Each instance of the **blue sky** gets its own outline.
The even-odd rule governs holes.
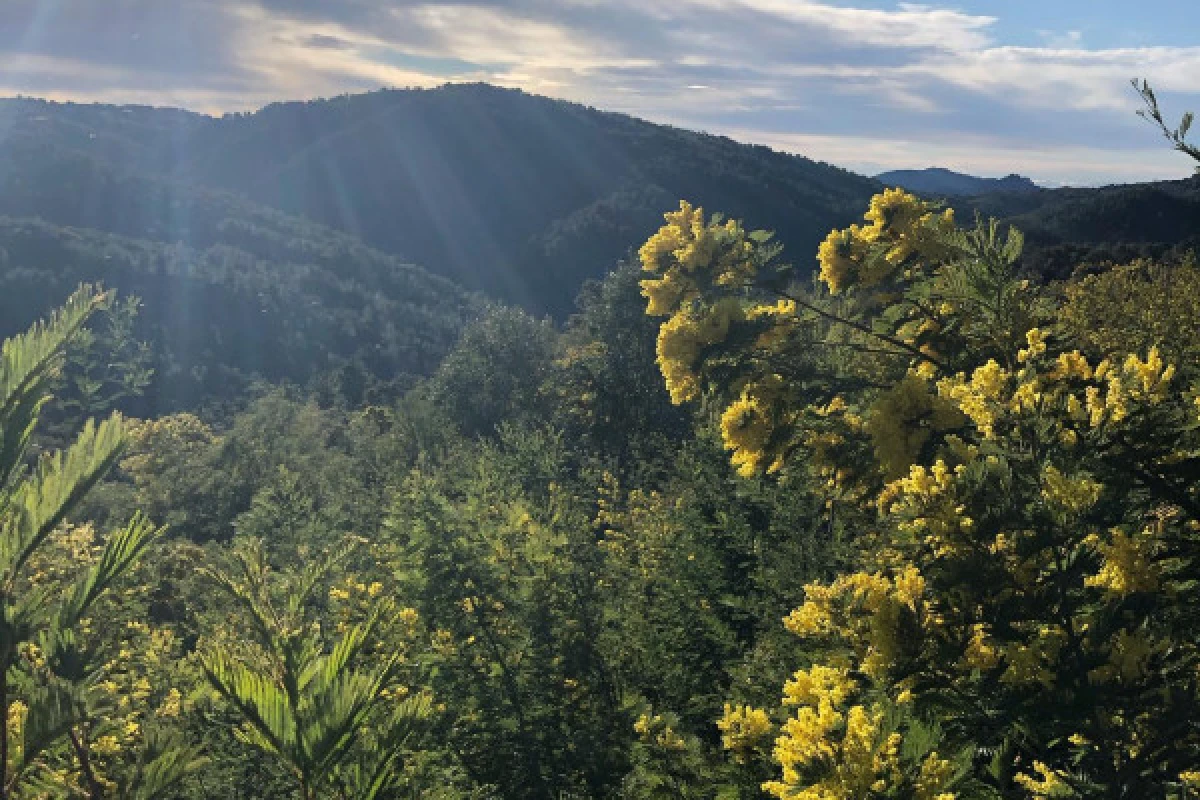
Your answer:
[[[1171,116],[1200,107],[1200,3],[1177,0],[1039,0],[902,3],[874,0],[340,0],[4,0],[0,5],[0,95],[25,94],[72,100],[176,105],[211,113],[255,108],[277,99],[300,99],[393,86],[432,86],[449,81],[486,81],[778,147],[864,172],[936,165],[987,175],[1021,172],[1047,184],[1093,184],[1186,176],[1193,166],[1133,114],[1139,105],[1128,79],[1149,77]]]

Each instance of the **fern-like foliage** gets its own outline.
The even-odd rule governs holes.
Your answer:
[[[73,586],[45,585],[25,574],[30,564],[76,506],[114,464],[122,451],[126,423],[116,414],[97,424],[90,420],[66,450],[31,456],[31,441],[41,413],[70,348],[79,340],[91,315],[111,304],[111,295],[83,285],[49,319],[4,342],[0,350],[0,724],[0,800],[7,800],[21,790],[50,791],[43,756],[71,742],[81,771],[88,773],[88,752],[79,733],[89,726],[87,688],[99,671],[90,653],[81,643],[75,630],[100,598],[127,571],[161,531],[139,515],[107,540],[99,560],[79,574]],[[169,758],[148,773],[155,792],[174,781],[195,758],[176,748],[165,748],[157,755]],[[34,648],[41,663],[35,674],[20,664],[21,647]],[[100,782],[92,780],[91,798],[103,796]]]
[[[293,773],[303,798],[332,797],[348,800],[372,800],[397,783],[401,749],[419,721],[428,715],[428,698],[419,696],[396,701],[392,696],[400,686],[400,658],[373,653],[368,665],[367,652],[375,649],[377,632],[397,614],[389,600],[378,601],[364,619],[334,637],[324,637],[308,617],[329,572],[349,555],[349,545],[300,571],[275,577],[269,568],[261,541],[254,540],[235,549],[231,568],[204,572],[241,609],[249,639],[244,648],[210,646],[201,653],[200,665],[212,686],[238,713],[246,723],[235,733],[243,742],[275,756]]]

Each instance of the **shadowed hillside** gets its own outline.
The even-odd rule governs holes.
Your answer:
[[[326,375],[360,401],[363,391],[398,391],[435,368],[467,319],[482,303],[455,284],[331,229],[257,205],[227,192],[192,187],[29,136],[13,136],[0,154],[0,317],[3,336],[22,329],[56,303],[80,282],[97,282],[144,300],[137,334],[151,343],[155,376],[143,401],[146,411],[162,411],[235,396],[256,378],[307,384]]]
[[[432,90],[392,90],[306,102],[278,103],[253,113],[214,118],[177,110],[13,100],[1,103],[0,212],[156,240],[211,247],[247,226],[276,230],[276,247],[312,220],[503,301],[565,317],[585,279],[602,276],[661,222],[661,214],[684,198],[746,221],[748,226],[775,230],[798,270],[810,271],[817,244],[829,230],[852,222],[880,183],[836,167],[723,138],[648,123],[631,117],[485,85],[451,85]],[[879,178],[934,197],[973,197],[953,204],[1013,220],[1029,233],[1029,266],[1057,275],[1064,259],[1097,250],[1163,252],[1190,240],[1183,221],[1196,218],[1196,185],[1189,181],[1089,189],[1039,190],[1025,179],[980,179],[940,169],[885,173]]]
[[[74,158],[83,153],[121,173],[170,175],[185,183],[233,191],[257,203],[337,228],[468,286],[540,311],[567,313],[583,280],[601,275],[660,223],[662,213],[684,197],[777,232],[797,260],[807,261],[828,229],[852,220],[878,183],[838,168],[717,137],[656,125],[621,115],[483,85],[462,85],[427,91],[386,91],[305,103],[280,103],[254,113],[214,119],[183,112],[15,101],[5,111],[8,140],[33,152],[21,160],[50,161],[70,173]],[[162,201],[118,202],[128,215],[97,226],[139,235],[139,227],[170,239],[174,224],[189,229],[200,224],[186,214],[164,215]],[[74,202],[71,224],[108,212],[96,209],[118,185],[92,183]],[[204,203],[177,193],[172,199],[191,210]],[[35,198],[33,213],[53,213]]]

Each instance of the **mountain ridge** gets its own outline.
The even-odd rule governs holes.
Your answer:
[[[973,196],[992,193],[1019,193],[1040,191],[1041,187],[1028,178],[1014,173],[1001,178],[980,177],[939,167],[929,167],[921,169],[910,169],[892,170],[874,175],[875,179],[885,184],[897,186],[916,192],[940,194],[951,196]]]
[[[829,164],[714,135],[651,123],[631,116],[485,84],[450,84],[432,89],[392,89],[307,101],[280,101],[258,110],[215,117],[177,109],[56,103],[34,99],[0,101],[0,131],[8,148],[23,138],[59,158],[85,156],[103,163],[111,174],[175,187],[155,195],[186,209],[207,204],[215,191],[260,217],[265,210],[318,224],[499,300],[564,318],[584,281],[602,276],[637,247],[681,197],[778,234],[800,277],[813,269],[816,246],[829,230],[859,220],[867,200],[885,184]],[[1087,219],[1135,214],[1139,203],[1151,202],[1166,221],[1190,215],[1192,189],[1178,190],[1163,182],[1082,189],[1037,187],[1021,176],[989,179],[933,168],[881,174],[921,195],[1018,222],[1030,230],[1028,261],[1041,269],[1042,249],[1083,242],[1100,255],[1109,245],[1134,245],[1138,252],[1165,252],[1190,236],[1179,224],[1156,224],[1160,242],[1124,225],[1089,225]],[[184,238],[172,226],[188,222],[186,214],[169,217],[145,201],[90,180],[62,209],[13,207],[17,200],[0,198],[3,214],[39,213],[52,221],[156,239]],[[97,216],[130,216],[114,228]],[[79,207],[90,198],[91,218],[79,218]],[[930,178],[957,183],[928,185]],[[1035,217],[1044,208],[1050,222]],[[74,207],[76,218],[61,218]]]
[[[388,90],[316,101],[271,104],[257,112],[211,117],[178,111],[162,122],[148,109],[95,106],[56,106],[35,101],[9,125],[9,135],[58,140],[71,150],[96,151],[117,172],[153,173],[189,185],[229,191],[256,203],[345,231],[371,245],[502,300],[560,316],[569,312],[582,281],[600,277],[661,222],[661,214],[682,197],[775,231],[793,254],[811,254],[826,231],[854,219],[879,184],[841,168],[722,137],[654,124],[622,114],[480,84],[457,84],[429,90]],[[572,239],[581,221],[601,208],[617,237]]]

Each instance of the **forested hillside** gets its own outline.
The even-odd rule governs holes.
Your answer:
[[[0,103],[5,148],[0,153],[0,214],[41,216],[49,222],[201,247],[224,242],[232,221],[307,238],[330,238],[330,228],[497,299],[564,318],[586,279],[601,277],[654,229],[662,208],[682,196],[775,231],[802,275],[815,268],[814,251],[825,231],[848,222],[880,183],[838,168],[758,147],[488,85],[451,85],[439,89],[386,91],[300,103],[278,103],[254,113],[215,118],[169,109],[61,104],[25,99]],[[1074,259],[1166,251],[1192,235],[1179,228],[1196,213],[1196,184],[1182,182],[1090,189],[1010,191],[1010,184],[937,180],[953,173],[911,170],[896,182],[933,197],[978,196],[957,206],[1012,220],[1029,230],[1029,265],[1058,274]],[[1144,207],[1153,223],[1133,226],[1134,212]]]
[[[230,193],[188,186],[153,174],[124,170],[86,153],[24,136],[11,136],[0,151],[0,278],[4,288],[2,334],[12,334],[43,314],[81,281],[98,282],[144,302],[133,336],[152,345],[148,363],[154,374],[138,408],[159,412],[237,398],[253,380],[290,381],[304,386],[319,378],[335,393],[346,390],[356,403],[368,389],[394,394],[433,369],[456,339],[463,325],[484,304],[454,283],[367,246],[351,236],[255,204]]]
[[[342,238],[308,239],[254,226],[252,218],[226,226],[217,244],[200,248],[51,225],[39,220],[0,218],[0,314],[5,332],[23,329],[82,282],[100,282],[142,302],[127,337],[149,345],[139,364],[150,372],[144,392],[124,408],[147,415],[238,399],[254,381],[289,382],[321,390],[330,402],[361,403],[373,397],[394,397],[434,369],[456,340],[464,323],[484,305],[450,283]]]
[[[77,182],[78,191],[64,198],[76,218],[60,221],[87,225],[78,218],[114,213],[122,234],[183,237],[206,234],[204,219],[190,219],[191,206],[212,204],[175,189],[179,210],[146,195],[123,196],[121,182],[150,175],[169,176],[179,182],[231,191],[258,203],[338,229],[470,287],[539,312],[568,313],[584,279],[600,277],[653,229],[665,203],[685,195],[761,221],[801,254],[813,251],[824,230],[851,217],[878,184],[845,170],[717,137],[652,124],[621,115],[483,85],[462,85],[427,91],[388,91],[303,103],[280,103],[257,112],[212,119],[180,112],[132,108],[66,106],[15,100],[4,109],[16,170],[43,169],[42,191],[57,191]],[[96,181],[93,163],[78,160],[85,154],[118,176]],[[52,212],[55,200],[47,198],[35,213]]]
[[[1175,258],[1200,246],[1196,223],[1200,216],[1200,176],[1187,179],[1086,189],[1058,189],[1018,195],[1004,194],[987,195],[955,204],[963,213],[977,210],[986,216],[998,216],[1026,233],[1025,267],[1031,272],[1049,277],[1064,277],[1079,266],[1126,263],[1138,257]]]

